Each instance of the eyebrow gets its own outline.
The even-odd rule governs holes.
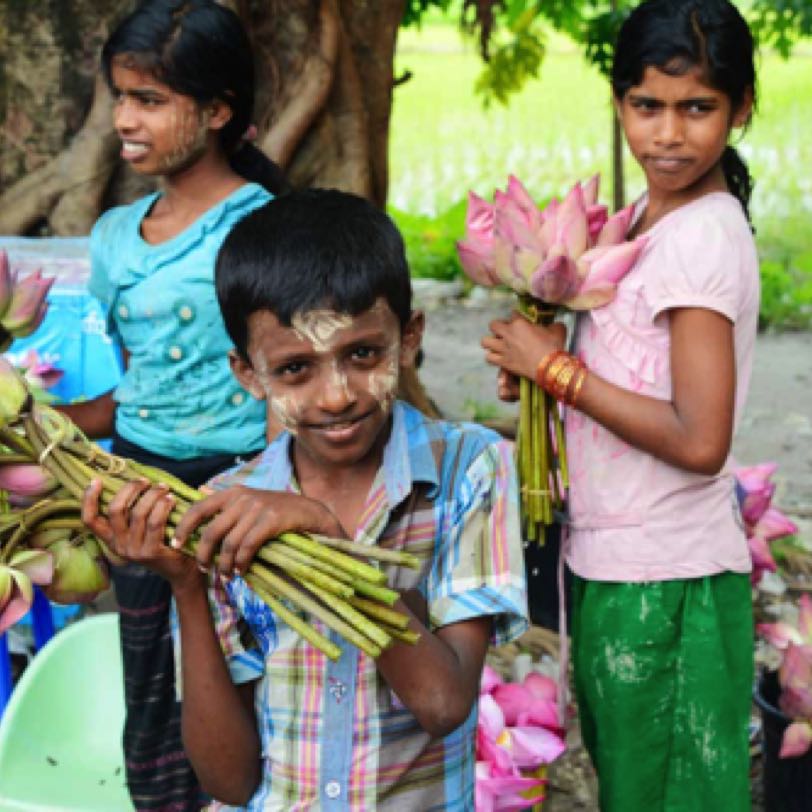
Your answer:
[[[677,105],[682,106],[695,104],[699,103],[704,104],[717,104],[719,99],[715,96],[695,96],[678,101]],[[629,92],[628,96],[630,101],[644,101],[661,105],[666,104],[661,99],[653,95],[637,92]]]

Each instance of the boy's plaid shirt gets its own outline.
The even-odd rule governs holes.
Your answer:
[[[263,751],[264,781],[247,808],[251,810],[390,810],[398,812],[434,810],[473,810],[476,709],[459,729],[444,739],[432,740],[379,675],[374,660],[338,638],[313,618],[307,620],[343,647],[339,662],[332,662],[275,617],[239,577],[212,591],[214,621],[235,682],[258,680],[255,704]],[[527,628],[526,589],[515,476],[510,445],[485,428],[429,420],[407,404],[396,403],[391,435],[356,533],[355,542],[409,551],[424,560],[421,572],[389,566],[389,586],[398,590],[418,587],[427,599],[430,629],[479,616],[493,616],[493,643],[498,645],[516,637]],[[283,434],[252,462],[214,480],[212,486],[219,489],[235,485],[276,490],[296,490],[289,457],[290,435]],[[258,645],[246,648],[240,616],[245,620]]]

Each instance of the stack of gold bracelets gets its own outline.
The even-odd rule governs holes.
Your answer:
[[[538,386],[551,395],[558,401],[570,406],[575,407],[588,372],[586,365],[578,358],[562,350],[556,350],[547,354],[539,363],[536,371],[535,380]]]

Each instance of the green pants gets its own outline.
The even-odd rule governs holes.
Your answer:
[[[582,735],[598,774],[602,812],[746,812],[750,811],[748,730],[753,676],[753,625],[749,576],[726,573],[697,579],[646,583],[613,583],[573,579],[573,659]]]

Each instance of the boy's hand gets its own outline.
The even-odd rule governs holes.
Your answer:
[[[548,326],[532,323],[522,316],[514,313],[510,320],[496,320],[491,322],[490,327],[492,335],[484,338],[481,343],[486,352],[486,361],[514,375],[534,380],[537,367],[542,358],[552,351],[564,348],[566,337],[566,327],[558,322]],[[506,388],[504,393],[509,395],[511,391]]]
[[[217,556],[216,567],[223,575],[244,574],[261,546],[286,531],[312,533],[332,537],[344,537],[345,533],[335,516],[322,503],[294,493],[258,490],[239,485],[215,493],[192,506],[184,515],[176,529],[174,545],[183,546],[195,529],[208,522],[202,531],[196,553],[197,560],[202,567],[208,568]]]
[[[152,486],[146,481],[131,482],[122,487],[110,503],[106,517],[100,513],[99,506],[102,484],[99,480],[93,480],[85,493],[82,504],[82,520],[89,529],[111,547],[113,551],[126,560],[143,565],[167,579],[174,589],[188,581],[200,579],[195,560],[170,548],[166,543],[166,522],[175,504],[174,499],[165,486]]]

